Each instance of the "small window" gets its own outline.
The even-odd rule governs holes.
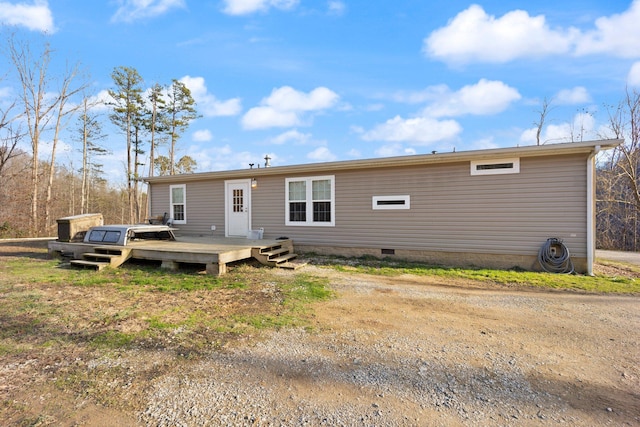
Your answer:
[[[501,159],[477,161],[471,161],[471,175],[483,175],[506,174],[512,174],[520,172],[519,158],[512,158],[508,159]]]
[[[393,210],[410,209],[410,195],[400,195],[398,196],[372,196],[372,209],[377,210]]]
[[[286,179],[286,213],[285,221],[286,225],[314,226],[335,226],[334,176],[322,176],[320,177],[292,178]]]
[[[170,215],[173,220],[172,222],[175,224],[186,224],[186,185],[182,184],[183,185],[174,185],[170,186]]]

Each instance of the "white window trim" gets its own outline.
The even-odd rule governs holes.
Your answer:
[[[169,193],[170,197],[170,216],[172,224],[187,224],[187,212],[186,208],[187,200],[186,188],[186,184],[179,184],[177,185],[170,185]],[[174,214],[173,191],[174,188],[183,188],[183,195],[184,201],[183,199],[184,211],[184,220],[176,220]]]
[[[410,195],[399,195],[395,196],[372,196],[372,210],[405,210],[410,209]],[[399,204],[384,204],[384,202],[391,202],[392,201],[402,201],[405,203]],[[381,205],[380,202],[383,202]]]
[[[520,173],[520,158],[505,158],[503,159],[499,159],[477,160],[470,162],[470,171],[471,175],[490,175],[511,174],[515,174]],[[478,169],[478,166],[486,165],[499,164],[504,164],[506,163],[512,163],[514,167],[510,168],[486,169]]]
[[[307,177],[285,178],[285,226],[310,226],[331,227],[335,226],[335,175],[330,175],[326,176],[315,176]],[[331,222],[313,222],[312,181],[329,180],[331,187]],[[290,221],[289,183],[303,181],[307,182],[306,189],[306,213],[307,221],[303,222],[299,221]]]

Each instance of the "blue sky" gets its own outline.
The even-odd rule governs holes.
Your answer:
[[[113,84],[110,76],[115,66],[136,67],[148,86],[180,79],[191,89],[202,117],[193,122],[180,141],[178,156],[189,155],[198,162],[198,171],[241,169],[270,155],[273,166],[306,163],[535,144],[535,124],[545,97],[551,105],[542,137],[544,143],[605,137],[608,115],[605,105],[617,105],[628,89],[640,88],[640,1],[575,0],[526,2],[505,0],[432,2],[413,0],[378,1],[346,0],[125,0],[98,1],[74,0],[0,1],[0,22],[22,37],[38,40],[45,31],[54,50],[54,66],[64,67],[64,61],[77,62],[90,73],[93,95],[104,98]],[[107,144],[113,153],[105,162],[110,177],[124,177],[125,139],[115,128],[106,125]],[[6,102],[16,90],[9,76],[0,81],[0,102]],[[66,137],[59,161],[70,162],[77,154],[72,140]]]

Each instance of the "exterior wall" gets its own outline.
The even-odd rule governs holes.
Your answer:
[[[177,235],[210,235],[216,237],[225,237],[224,186],[224,181],[197,181],[186,183],[186,203],[185,207],[186,219],[186,224],[175,225],[178,229]],[[154,184],[151,188],[152,195],[150,208],[151,216],[162,215],[166,212],[170,212],[170,184]],[[216,231],[211,230],[212,225],[216,225]]]
[[[258,187],[252,190],[252,228],[265,227],[264,238],[290,237],[298,247],[321,248],[337,253],[358,247],[367,253],[382,255],[382,249],[393,249],[396,256],[422,253],[425,261],[431,262],[434,256],[427,254],[446,253],[457,264],[475,264],[472,259],[494,260],[503,257],[507,267],[518,266],[531,270],[540,246],[550,237],[562,238],[569,249],[574,260],[586,258],[587,225],[586,220],[586,154],[520,158],[520,174],[471,175],[469,161],[394,168],[348,170],[335,172],[335,227],[285,226],[285,178],[332,174],[327,172],[290,175],[271,175],[258,177]],[[187,182],[186,225],[179,225],[180,233],[224,236],[224,180]],[[411,208],[407,210],[372,210],[372,196],[409,195]],[[152,187],[151,215],[160,215],[169,209],[169,185],[156,183]],[[217,231],[211,232],[210,225],[216,225]]]

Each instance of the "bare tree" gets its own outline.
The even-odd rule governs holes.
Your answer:
[[[106,154],[108,150],[99,145],[98,141],[104,138],[102,131],[101,123],[97,120],[97,115],[93,114],[91,110],[100,103],[97,101],[92,101],[85,96],[82,102],[80,115],[78,121],[77,136],[82,144],[81,189],[80,202],[81,200],[81,213],[89,213],[90,186],[89,184],[93,175],[100,170],[99,166],[92,161],[93,155],[101,155]]]
[[[536,127],[536,139],[537,145],[541,145],[541,136],[542,130],[546,120],[547,116],[551,109],[551,103],[552,101],[545,97],[542,102],[541,109],[537,111],[539,114],[539,120],[533,123]]]
[[[50,97],[48,92],[50,81],[48,71],[52,51],[49,44],[45,42],[41,53],[36,55],[32,54],[30,46],[27,42],[17,41],[12,34],[8,39],[8,51],[21,87],[21,100],[32,149],[31,184],[31,203],[30,226],[32,235],[38,235],[41,230],[39,219],[39,150],[42,136],[51,120],[51,114],[59,103],[59,97]]]
[[[12,158],[22,153],[16,149],[21,138],[19,130],[15,130],[12,125],[16,117],[10,117],[10,112],[15,106],[15,102],[14,102],[4,110],[0,109],[0,176],[2,176],[2,172],[4,168]]]
[[[68,122],[67,117],[75,113],[83,104],[72,105],[69,109],[67,106],[72,98],[83,91],[89,84],[86,80],[81,81],[78,85],[72,86],[79,79],[79,69],[77,64],[66,71],[61,80],[61,86],[57,96],[57,111],[55,115],[55,124],[51,152],[51,156],[49,168],[49,173],[46,190],[45,213],[45,229],[48,230],[51,226],[51,206],[53,182],[55,174],[55,164],[56,152],[61,132]]]
[[[611,151],[607,158],[599,164],[597,183],[597,236],[600,247],[615,249],[636,250],[640,248],[638,224],[638,218],[640,210],[640,92],[627,90],[625,98],[614,108],[609,108],[609,132],[607,136],[625,140],[624,144]]]

